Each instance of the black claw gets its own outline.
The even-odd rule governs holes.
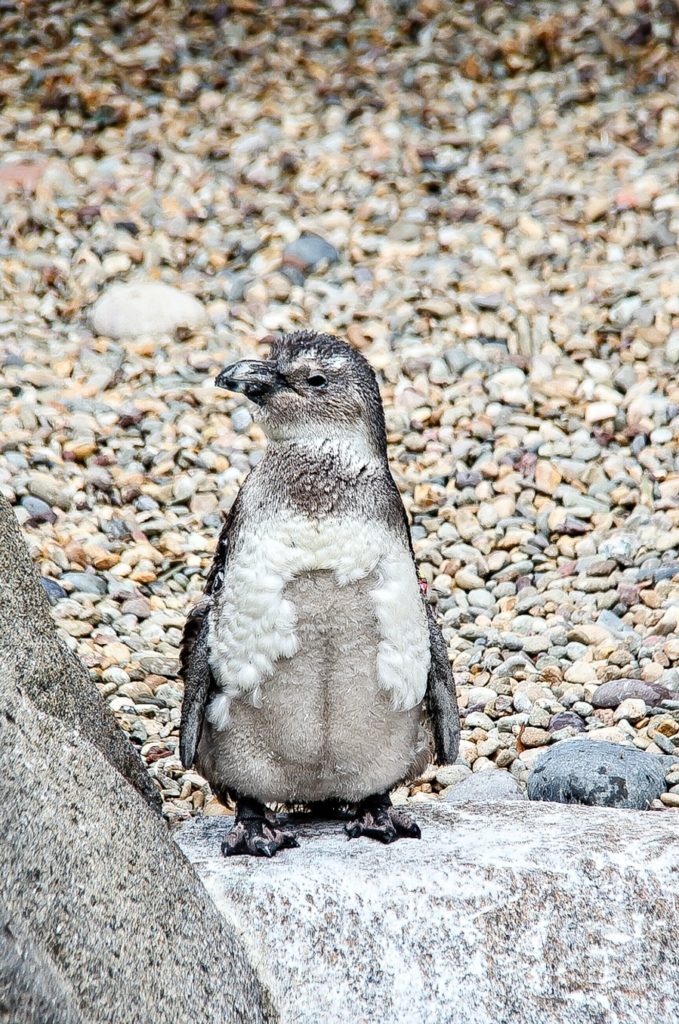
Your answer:
[[[222,845],[223,856],[246,855],[270,858],[283,848],[297,847],[299,844],[294,833],[278,826],[274,815],[263,806],[251,800],[244,800],[239,802],[234,826]]]
[[[381,794],[367,799],[358,806],[355,820],[345,826],[345,831],[350,839],[364,837],[373,839],[388,845],[402,838],[422,838],[418,824],[404,811],[393,807],[387,794]]]

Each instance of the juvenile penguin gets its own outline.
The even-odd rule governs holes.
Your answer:
[[[421,718],[426,704],[437,762],[450,764],[457,756],[460,723],[445,642],[419,586],[405,510],[388,465],[384,415],[376,378],[365,357],[336,337],[303,330],[274,340],[268,361],[244,360],[227,367],[215,379],[219,388],[242,393],[256,404],[268,441],[264,456],[248,476],[223,527],[203,598],[186,620],[182,648],[182,672],[185,686],[179,748],[184,767],[195,765],[221,799],[231,796],[236,802],[236,823],[223,845],[223,853],[272,856],[278,849],[297,845],[295,834],[272,813],[267,804],[344,805],[354,816],[346,827],[349,837],[367,836],[388,843],[402,837],[419,838],[419,828],[406,812],[392,806],[388,791],[401,781],[419,775],[430,758],[430,743]]]

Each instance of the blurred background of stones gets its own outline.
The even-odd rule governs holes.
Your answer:
[[[435,800],[466,778],[508,774],[521,794],[536,757],[573,735],[631,747],[671,760],[651,806],[679,806],[679,600],[679,364],[678,15],[675,3],[393,3],[262,4],[54,3],[4,4],[0,13],[0,490],[15,508],[59,623],[156,779],[170,820],[223,810],[198,774],[182,770],[176,752],[181,689],[177,658],[183,617],[200,592],[220,524],[248,470],[261,458],[263,438],[242,401],[214,393],[211,378],[226,361],[256,351],[258,338],[307,325],[344,335],[364,353],[381,376],[394,471],[413,522],[415,551],[446,634],[464,718],[461,764],[429,773],[396,799]]]

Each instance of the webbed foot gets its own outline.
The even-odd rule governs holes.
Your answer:
[[[388,793],[371,796],[359,804],[356,811],[356,818],[344,827],[350,839],[365,837],[375,839],[385,844],[389,844],[401,838],[421,838],[420,827],[405,810],[392,806]]]
[[[272,857],[281,849],[298,847],[299,843],[294,832],[279,825],[274,814],[259,802],[252,799],[240,799],[237,803],[235,824],[222,844],[222,852],[224,856],[244,855]]]

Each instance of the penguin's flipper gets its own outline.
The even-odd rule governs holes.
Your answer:
[[[180,756],[183,766],[188,769],[192,767],[202,729],[206,702],[213,683],[209,662],[208,617],[213,595],[218,592],[223,584],[228,555],[230,533],[239,502],[237,498],[231,511],[226,517],[220,534],[214,559],[207,577],[203,599],[189,613],[184,628],[180,652],[181,674],[184,681],[184,691],[180,727]]]
[[[206,702],[212,681],[208,658],[208,613],[210,606],[210,598],[204,598],[189,614],[184,628],[180,653],[181,671],[184,682],[184,696],[182,706],[180,729],[180,756],[183,766],[188,769],[192,767],[202,728]]]
[[[435,758],[437,763],[441,765],[453,763],[458,755],[460,735],[459,715],[454,682],[444,639],[435,618],[432,606],[425,602],[429,629],[431,660],[427,683],[427,707],[433,733]]]

